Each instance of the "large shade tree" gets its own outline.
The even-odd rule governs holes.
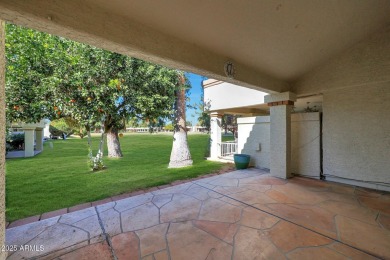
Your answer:
[[[206,106],[203,101],[197,105],[198,111],[198,125],[205,127],[207,131],[210,131],[210,116],[208,108],[208,107],[207,103]]]
[[[88,129],[100,124],[107,135],[108,152],[110,157],[122,157],[118,136],[118,132],[125,127],[125,121],[132,117],[151,120],[167,116],[172,113],[177,83],[177,71],[119,54],[110,52],[55,36],[8,24],[7,29],[7,115],[9,120],[19,120],[29,122],[36,122],[45,117],[52,118],[70,116]]]
[[[57,65],[65,55],[65,53],[63,42],[58,38],[48,34],[38,33],[32,30],[22,28],[11,24],[6,24],[6,58],[7,62],[6,71],[6,113],[8,121],[21,121],[29,123],[37,122],[46,117],[51,118],[55,116],[55,111],[53,108],[49,87],[55,73]]]
[[[126,121],[130,118],[136,117],[142,119],[154,120],[161,117],[167,117],[172,113],[176,83],[176,72],[167,68],[115,53],[110,52],[89,46],[73,42],[67,53],[77,62],[68,63],[59,75],[73,75],[69,77],[58,78],[59,82],[52,89],[53,96],[61,112],[71,116],[89,127],[100,123],[107,136],[108,157],[122,157],[118,135],[119,131],[125,128]]]

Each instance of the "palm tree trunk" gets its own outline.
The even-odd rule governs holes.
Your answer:
[[[178,90],[176,92],[175,112],[174,129],[173,143],[170,160],[169,168],[177,168],[189,166],[193,163],[189,149],[187,138],[186,119],[185,112],[186,114],[186,106],[185,91],[184,84],[185,80],[183,76],[180,76],[179,80],[183,86]]]

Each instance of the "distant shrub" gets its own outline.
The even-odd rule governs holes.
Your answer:
[[[23,149],[24,139],[24,134],[9,134],[11,135],[7,135],[6,144],[6,149],[7,151],[18,150]]]
[[[169,124],[165,126],[164,129],[168,131],[173,131],[174,130],[174,126],[171,124]]]

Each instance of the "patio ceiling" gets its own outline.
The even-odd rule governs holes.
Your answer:
[[[197,45],[221,56],[231,58],[256,70],[264,72],[273,77],[288,81],[294,80],[322,62],[358,41],[390,21],[389,17],[390,5],[389,1],[311,1],[302,0],[296,1],[156,1],[151,0],[141,1],[126,1],[114,0],[108,5],[106,0],[87,0],[108,11],[149,26],[163,33]]]
[[[339,1],[304,0],[290,1],[211,1],[181,0],[159,1],[145,0],[141,1],[115,0],[110,1],[98,0],[77,1],[73,0],[64,1],[20,0],[12,1],[0,0],[0,18],[22,25],[59,35],[107,49],[172,67],[201,74],[213,78],[269,92],[279,92],[289,90],[291,83],[332,57],[346,50],[356,43],[390,24],[390,1],[385,0]],[[235,79],[227,78],[224,73],[224,65],[227,60],[232,60],[236,68]]]

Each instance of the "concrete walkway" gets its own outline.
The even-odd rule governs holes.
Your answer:
[[[28,224],[7,229],[6,238],[8,248],[17,250],[9,253],[9,259],[155,259],[287,259],[373,259],[377,257],[390,259],[390,194],[343,185],[297,177],[287,181],[275,178],[259,170],[251,169],[232,172],[171,187],[116,201]]]
[[[23,150],[21,151],[9,151],[6,155],[6,159],[21,158],[25,158],[25,151]],[[43,151],[41,150],[34,150],[34,156],[36,156],[36,155],[41,153]]]

